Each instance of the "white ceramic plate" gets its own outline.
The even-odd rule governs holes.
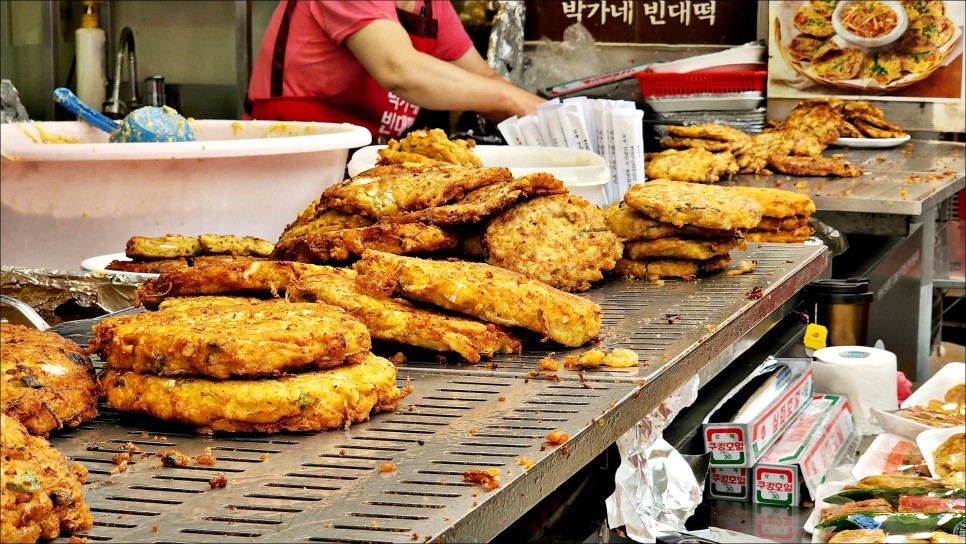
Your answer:
[[[131,260],[123,253],[113,253],[92,257],[85,259],[81,262],[81,268],[88,271],[111,276],[115,276],[139,280],[154,278],[160,276],[157,274],[117,271],[104,268],[115,260]]]
[[[832,144],[840,146],[861,149],[888,148],[897,146],[909,140],[912,137],[908,134],[898,138],[850,138],[840,137]]]

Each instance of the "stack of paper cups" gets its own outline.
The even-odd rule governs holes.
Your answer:
[[[852,407],[857,429],[865,435],[882,432],[870,419],[871,409],[875,408],[883,411],[893,411],[898,409],[897,391],[897,360],[895,354],[885,350],[861,346],[837,346],[817,350],[814,354],[813,374],[817,393],[846,394]]]

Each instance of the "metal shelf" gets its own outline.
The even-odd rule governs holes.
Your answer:
[[[767,244],[734,254],[735,259],[758,259],[756,272],[740,276],[720,275],[694,282],[669,281],[661,284],[629,281],[609,281],[585,294],[605,307],[601,348],[631,347],[649,361],[639,369],[562,370],[554,375],[539,372],[535,361],[551,352],[529,351],[521,356],[497,357],[488,365],[409,363],[398,370],[400,384],[408,380],[415,390],[393,412],[375,414],[370,421],[345,430],[303,434],[199,436],[186,427],[104,409],[96,420],[53,436],[50,442],[72,460],[83,463],[91,471],[84,498],[94,511],[95,527],[81,535],[93,542],[166,542],[279,541],[342,542],[487,541],[530,509],[598,455],[695,373],[710,376],[719,371],[794,306],[799,288],[828,269],[825,247]],[[163,468],[156,457],[137,458],[125,472],[112,475],[113,457],[130,441],[149,454],[172,447],[193,458],[210,448],[217,465]],[[463,481],[463,472],[470,469],[498,468],[501,487],[491,491]],[[545,436],[556,429],[570,436],[562,446],[547,446]],[[207,481],[218,473],[227,476],[228,487],[212,490]],[[519,464],[525,457],[535,462],[528,470]],[[669,324],[666,313],[681,316]],[[393,465],[395,470],[383,472],[382,464]]]

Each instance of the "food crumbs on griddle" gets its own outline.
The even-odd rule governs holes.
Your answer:
[[[402,364],[406,364],[407,360],[405,356],[402,352],[398,352],[390,357],[389,356],[389,361],[397,365]]]
[[[158,533],[159,529],[159,527],[155,525],[151,528],[152,533]]]
[[[503,402],[507,399],[503,396],[499,396],[501,397],[498,397],[498,401],[501,402]]]
[[[76,535],[72,535],[69,540],[69,544],[85,544],[88,542],[88,538],[82,537]]]
[[[490,468],[485,470],[475,469],[469,469],[463,472],[464,481],[472,483],[481,483],[485,491],[491,491],[500,487],[500,483],[496,477],[499,473],[499,469]]]
[[[667,313],[669,314],[665,314],[668,324],[674,324],[678,322],[680,320],[681,316],[680,314],[673,314]]]
[[[131,453],[126,451],[124,452],[118,453],[112,456],[112,461],[115,465],[119,465],[123,462],[124,463],[130,462],[132,458]]]
[[[160,458],[164,467],[176,467],[187,466],[190,461],[189,457],[175,449],[168,449],[157,452],[156,456]]]
[[[223,475],[219,475],[210,479],[208,482],[211,488],[212,489],[221,488],[225,488],[228,483],[227,478]]]
[[[761,298],[765,294],[761,286],[756,286],[744,294],[744,297],[749,300],[757,300]]]
[[[756,269],[758,262],[757,258],[750,260],[741,260],[737,263],[737,267],[726,272],[726,276],[735,276],[744,274],[752,272]]]
[[[418,541],[419,537],[420,536],[416,533],[413,533],[411,539],[411,540],[416,541]]]
[[[270,457],[271,456],[267,453],[263,453],[258,457],[262,460],[268,460]]]
[[[478,497],[479,493],[477,490],[473,490],[472,492],[472,496],[474,497]]]
[[[514,462],[525,469],[525,470],[530,468],[535,465],[535,461],[533,459],[524,456],[515,458]]]
[[[140,452],[140,448],[136,445],[131,442],[126,442],[125,447],[126,451],[132,453],[136,452]]]
[[[560,450],[561,454],[565,456],[569,454],[569,446],[565,445],[563,446],[562,446]]]
[[[473,435],[477,434],[478,430],[475,428],[471,428],[468,430],[469,434]]]
[[[383,473],[389,473],[394,472],[398,469],[397,465],[389,463],[384,463],[380,465],[380,471]]]
[[[210,455],[200,455],[195,458],[195,462],[197,465],[208,466],[214,466],[217,462],[215,457]]]
[[[548,371],[555,372],[559,370],[559,363],[550,356],[542,358],[538,361],[539,366],[543,369]]]
[[[417,444],[421,446],[425,444],[425,441],[420,439],[418,441],[417,439]]]
[[[549,446],[559,446],[567,441],[570,437],[565,433],[559,430],[555,429],[548,434],[545,438],[545,443],[540,447],[541,451],[543,451]]]

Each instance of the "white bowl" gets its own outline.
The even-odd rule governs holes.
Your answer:
[[[897,25],[889,32],[880,36],[870,37],[865,37],[854,34],[845,28],[842,22],[842,12],[851,4],[861,4],[867,2],[843,0],[838,3],[832,15],[832,26],[838,36],[853,45],[871,50],[878,50],[889,46],[899,39],[908,27],[908,17],[905,10],[899,1],[889,0],[875,0],[876,3],[883,4],[895,12],[897,19]]]
[[[75,269],[84,258],[122,251],[131,235],[156,236],[167,234],[232,234],[254,236],[274,242],[286,226],[328,187],[343,179],[349,149],[370,144],[371,136],[367,129],[349,124],[261,121],[197,120],[191,122],[198,141],[171,143],[108,143],[108,135],[82,122],[35,122],[0,125],[0,198],[3,207],[0,216],[0,265],[39,268]]]
[[[600,155],[587,151],[577,149],[535,146],[504,146],[482,145],[474,148],[474,152],[478,155],[485,166],[508,168],[515,177],[540,172],[550,173],[562,181],[569,191],[601,207],[608,206],[606,187],[610,179],[610,171],[604,160]],[[354,176],[374,166],[378,160],[378,150],[387,147],[383,145],[373,145],[357,150],[351,157],[347,168],[349,176]]]

